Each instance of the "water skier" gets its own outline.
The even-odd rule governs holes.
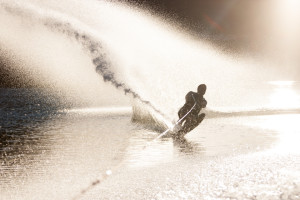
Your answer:
[[[181,137],[182,136],[183,136],[192,130],[196,127],[202,122],[205,117],[205,114],[203,113],[200,114],[201,109],[206,107],[207,103],[207,102],[204,97],[203,97],[206,91],[206,85],[204,84],[200,84],[197,89],[197,92],[189,91],[185,97],[186,101],[184,105],[179,111],[178,113],[179,119],[183,118],[191,109],[191,111],[180,123],[181,127],[179,131],[178,131],[176,135]]]

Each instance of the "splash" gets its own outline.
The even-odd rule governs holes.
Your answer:
[[[71,42],[83,47],[82,57],[88,56],[89,60],[86,65],[91,65],[103,78],[104,82],[108,82],[116,88],[131,96],[134,100],[134,115],[134,119],[157,116],[158,120],[166,124],[170,123],[176,117],[177,109],[183,105],[185,94],[190,90],[195,90],[200,83],[206,83],[208,87],[207,97],[210,107],[217,107],[220,102],[231,104],[236,104],[244,84],[252,80],[261,80],[265,78],[264,73],[257,74],[258,65],[252,62],[227,56],[202,41],[197,40],[186,33],[180,31],[175,27],[165,22],[160,18],[151,15],[145,11],[114,2],[100,1],[59,1],[43,2],[32,0],[25,3],[20,1],[8,1],[2,0],[1,9],[7,12],[2,16],[12,15],[25,24],[19,25],[24,27],[37,26],[46,27],[49,32],[62,34],[67,40],[59,38],[65,43]],[[68,57],[68,51],[59,57]],[[38,51],[35,47],[27,51]],[[8,40],[14,37],[7,35]],[[49,36],[53,41],[58,39]],[[37,32],[42,28],[36,27]],[[87,88],[82,88],[83,93]],[[143,106],[138,106],[141,101]],[[72,80],[76,86],[76,80]],[[227,92],[230,87],[230,94]],[[5,40],[0,41],[5,44]]]
[[[164,116],[162,112],[154,107],[150,102],[143,99],[139,94],[129,87],[124,83],[116,79],[115,74],[111,68],[111,64],[105,54],[105,50],[99,41],[100,40],[93,37],[92,31],[87,29],[83,30],[77,26],[71,24],[80,24],[77,22],[64,21],[62,16],[58,17],[54,17],[59,14],[54,13],[50,16],[40,13],[42,12],[36,8],[32,6],[26,9],[22,9],[18,7],[12,7],[6,4],[2,4],[2,7],[8,12],[14,14],[31,18],[28,14],[39,14],[38,22],[49,28],[54,31],[57,31],[64,34],[68,36],[68,38],[75,39],[85,50],[90,56],[98,74],[100,74],[103,78],[104,82],[110,82],[114,86],[119,89],[123,90],[125,94],[131,95],[133,98],[143,103],[143,105],[148,107],[152,110],[157,114]]]

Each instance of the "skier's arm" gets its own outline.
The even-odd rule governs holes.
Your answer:
[[[206,107],[207,103],[208,102],[204,99],[206,98],[202,98],[201,103],[201,107],[204,108]]]

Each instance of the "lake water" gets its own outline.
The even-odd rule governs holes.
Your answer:
[[[146,129],[141,125],[131,123],[132,110],[130,106],[98,107],[80,107],[60,102],[59,98],[40,89],[1,89],[0,160],[1,158],[0,175],[1,199],[177,199],[223,199],[230,198],[245,199],[249,198],[266,199],[298,199],[300,192],[300,153],[300,148],[298,144],[300,131],[299,127],[300,113],[295,109],[287,109],[278,113],[269,110],[249,113],[232,112],[230,116],[222,115],[210,118],[208,111],[208,116],[199,127],[186,136],[186,140],[180,141],[174,141],[170,138],[155,139],[160,133]],[[273,94],[286,86],[279,85]],[[295,86],[288,86],[289,90]],[[89,188],[86,193],[82,191]],[[92,185],[97,180],[98,184]]]

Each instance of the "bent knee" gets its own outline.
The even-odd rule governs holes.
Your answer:
[[[201,113],[199,116],[199,118],[203,118],[207,115],[205,113]]]

